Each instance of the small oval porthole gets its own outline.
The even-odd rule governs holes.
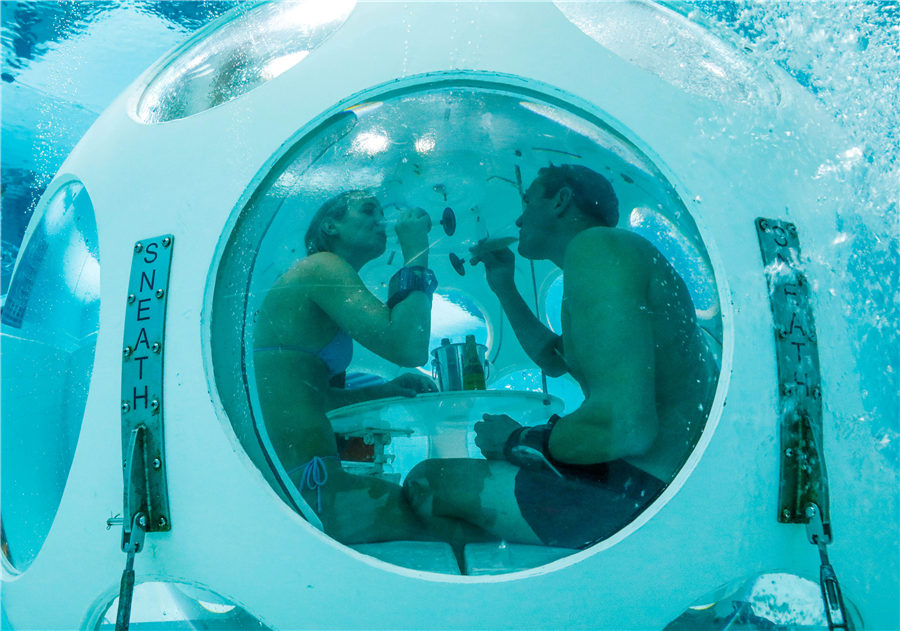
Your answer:
[[[93,205],[83,185],[75,180],[61,187],[49,200],[18,261],[2,311],[2,439],[2,475],[2,549],[4,557],[16,569],[23,572],[36,558],[52,525],[67,480],[79,436],[92,373],[99,322],[100,284],[100,261]]]
[[[228,599],[202,587],[173,582],[146,582],[135,585],[132,599],[130,623],[133,629],[225,629],[237,631],[268,631],[268,627],[251,614]],[[94,627],[94,631],[112,631],[117,628],[116,624],[119,599],[115,598],[107,607]]]
[[[355,0],[295,0],[291,2],[260,2],[246,10],[239,7],[197,35],[162,68],[146,87],[137,104],[137,117],[143,123],[158,123],[184,118],[227,102],[282,74],[301,61],[342,26],[356,5]]]

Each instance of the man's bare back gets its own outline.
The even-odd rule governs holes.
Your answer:
[[[562,307],[562,341],[564,358],[572,375],[579,383],[586,397],[585,405],[590,408],[599,400],[601,407],[608,408],[611,400],[644,396],[627,378],[638,379],[642,372],[652,371],[654,411],[657,422],[655,437],[644,453],[625,456],[627,461],[663,480],[669,481],[680,467],[694,443],[708,411],[708,398],[715,381],[715,365],[696,323],[692,302],[684,282],[654,246],[636,234],[615,228],[597,228],[582,232],[570,246],[589,255],[567,254],[563,270],[565,286]],[[621,423],[628,414],[619,414],[616,419]],[[613,374],[603,368],[613,364]],[[610,311],[609,304],[614,304],[615,314]],[[632,404],[630,411],[640,413]]]

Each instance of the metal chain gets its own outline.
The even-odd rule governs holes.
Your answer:
[[[829,561],[826,547],[831,541],[831,534],[826,534],[819,507],[812,503],[807,506],[805,513],[809,520],[807,524],[807,535],[810,542],[817,546],[819,552],[821,564],[820,569],[820,584],[829,630],[839,629],[845,631],[853,631],[845,608],[839,583],[833,568]]]
[[[126,565],[121,578],[115,631],[129,631],[132,601],[135,581],[134,564],[135,555],[142,550],[144,541],[146,518],[142,512],[136,513],[132,522],[130,532],[123,532],[123,549],[127,554]]]

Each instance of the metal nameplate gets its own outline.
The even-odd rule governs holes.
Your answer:
[[[805,523],[809,520],[807,509],[810,504],[818,505],[823,522],[829,527],[828,490],[822,445],[822,396],[816,330],[809,298],[810,292],[809,284],[802,270],[799,241],[796,226],[791,223],[773,219],[757,218],[756,227],[767,280],[774,327],[779,389],[781,472],[778,520],[784,523]]]
[[[168,531],[171,527],[167,491],[163,425],[163,363],[165,344],[165,321],[169,281],[169,273],[174,241],[171,234],[137,242],[134,247],[126,306],[123,349],[121,405],[124,484],[124,522],[127,527],[139,512],[146,521],[145,532]]]

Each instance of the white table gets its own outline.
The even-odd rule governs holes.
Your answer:
[[[429,457],[468,457],[466,442],[468,433],[484,414],[507,414],[522,424],[533,425],[543,423],[553,414],[561,413],[564,406],[558,397],[537,392],[508,390],[503,389],[444,392],[419,394],[415,398],[395,397],[358,403],[329,411],[328,417],[335,432],[344,435],[373,437],[376,448],[376,459],[392,435],[424,435],[429,437]]]

